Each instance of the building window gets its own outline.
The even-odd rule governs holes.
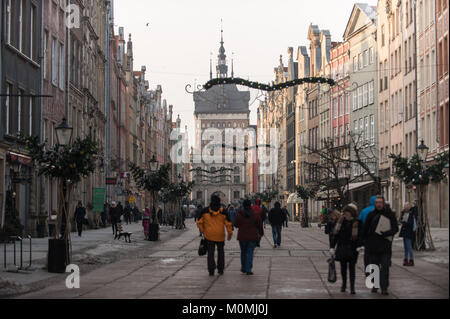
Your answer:
[[[345,95],[345,114],[349,114],[350,112],[349,99],[349,95],[347,92]]]
[[[56,87],[58,83],[58,50],[56,37],[55,39],[53,36],[52,41],[52,85],[53,83]]]
[[[36,14],[37,10],[35,6],[31,4],[30,23],[30,58],[35,61],[37,56],[37,45],[38,47],[37,38],[37,18]]]
[[[363,85],[363,105],[364,107],[368,105],[368,85],[367,83]]]
[[[64,89],[64,45],[62,44],[60,44],[59,49],[59,87],[60,89]]]
[[[236,200],[240,199],[240,191],[234,191],[234,199]]]
[[[352,107],[353,111],[357,110],[358,108],[358,97],[357,90],[354,90],[352,93],[353,100]]]
[[[5,130],[6,134],[11,134],[12,132],[12,116],[13,118],[12,112],[13,108],[12,103],[12,98],[8,95],[12,94],[12,84],[11,86],[8,82],[6,85],[6,104],[5,102],[6,110],[5,114],[6,120],[6,126]]]
[[[371,144],[373,145],[375,142],[375,126],[374,115],[370,115],[370,136]]]
[[[369,49],[369,64],[373,64],[375,61],[375,52],[373,47]]]
[[[373,104],[374,102],[374,81],[373,81],[369,83],[369,104]]]
[[[363,106],[363,87],[358,87],[358,109],[361,109]]]
[[[22,95],[24,94],[22,90],[19,90],[18,104],[18,108],[17,115],[18,113],[17,120],[18,123],[17,128],[17,132],[21,132],[22,130],[22,115],[23,99]]]
[[[30,97],[29,102],[29,124],[28,122],[29,128],[29,134],[30,136],[32,135],[33,123],[32,125],[33,119],[33,101],[34,99]]]

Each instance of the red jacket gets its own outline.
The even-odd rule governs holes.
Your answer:
[[[251,212],[250,217],[247,217],[244,210],[240,210],[237,214],[235,221],[234,226],[239,229],[237,239],[240,241],[259,241],[261,237],[264,233],[262,221],[261,216],[253,210]]]
[[[252,210],[256,213],[262,218],[263,212],[263,210],[261,206],[260,205],[260,200],[258,199],[257,198],[255,204],[252,208]]]

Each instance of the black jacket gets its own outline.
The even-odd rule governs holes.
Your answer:
[[[75,217],[76,222],[80,223],[83,222],[84,219],[86,215],[86,209],[83,207],[77,207],[75,211],[74,217]]]
[[[272,209],[271,209],[269,213],[269,220],[270,224],[274,226],[278,226],[283,225],[283,223],[285,220],[285,216],[283,213],[281,208],[280,207],[276,207]]]
[[[399,236],[400,237],[413,240],[414,236],[414,229],[415,217],[413,212],[412,211],[408,211],[408,212],[403,211],[400,218],[400,221],[402,225]],[[410,213],[407,222],[403,221],[403,218],[406,213]]]
[[[370,253],[390,253],[392,248],[392,242],[386,238],[395,235],[398,231],[398,224],[395,216],[390,209],[384,209],[379,212],[376,208],[373,212],[368,215],[363,228],[362,237],[364,241],[365,245],[365,249]],[[386,218],[390,219],[391,229],[381,235],[375,233],[381,215],[385,216]]]
[[[338,233],[332,237],[331,243],[331,247],[336,247],[336,260],[341,261],[351,261],[355,262],[358,256],[357,248],[362,246],[361,234],[362,232],[362,226],[360,222],[356,220],[349,221],[344,218],[340,229]],[[358,223],[358,235],[355,241],[352,237],[352,232],[354,223]],[[330,230],[333,234],[334,229]]]

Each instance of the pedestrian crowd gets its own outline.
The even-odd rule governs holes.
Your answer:
[[[399,235],[404,240],[404,266],[414,266],[414,258],[413,247],[417,223],[417,207],[413,207],[409,202],[405,204],[398,221],[396,214],[382,196],[372,196],[368,206],[360,211],[359,215],[357,206],[353,203],[343,208],[342,213],[335,208],[325,210],[323,221],[325,225],[325,233],[329,235],[330,251],[332,258],[330,262],[339,261],[342,280],[341,292],[345,292],[347,288],[347,278],[349,278],[351,295],[355,293],[356,266],[359,254],[363,252],[363,259],[366,278],[372,273],[374,265],[379,269],[379,287],[374,286],[371,293],[377,293],[380,287],[382,295],[389,296],[389,270],[391,266],[392,246],[394,237],[399,231],[399,224],[401,227]]]

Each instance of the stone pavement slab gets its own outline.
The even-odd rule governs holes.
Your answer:
[[[448,254],[448,238],[445,247],[445,237],[439,244],[439,250],[435,252],[416,253],[416,267],[402,267],[403,253],[401,244],[397,239],[394,244],[390,281],[390,296],[386,297],[372,293],[365,286],[365,280],[362,257],[358,259],[356,284],[357,296],[340,292],[339,264],[337,264],[338,282],[332,284],[327,282],[328,268],[327,260],[329,257],[327,236],[319,228],[302,229],[299,224],[291,223],[288,229],[283,229],[283,240],[281,249],[273,249],[270,228],[266,228],[266,235],[261,242],[261,247],[255,251],[254,276],[248,276],[240,273],[240,256],[239,245],[234,236],[233,240],[226,243],[226,266],[224,276],[209,277],[206,266],[206,257],[198,257],[197,250],[200,239],[195,225],[189,220],[188,230],[171,239],[160,243],[155,250],[137,257],[118,261],[81,275],[81,289],[77,291],[65,289],[63,281],[36,292],[20,296],[20,298],[92,298],[107,299],[114,298],[158,299],[162,298],[175,299],[304,299],[385,299],[408,298],[448,298],[448,263],[442,255]]]

